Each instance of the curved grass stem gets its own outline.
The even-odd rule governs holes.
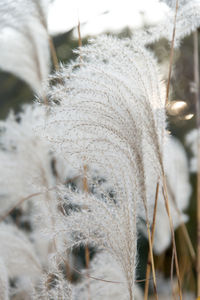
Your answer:
[[[144,300],[148,300],[148,299],[149,281],[151,269],[151,253],[149,248],[149,250],[147,263],[146,276],[145,287],[144,296]],[[152,228],[151,237],[151,243],[153,247],[153,245],[155,229],[156,216],[157,208],[158,197],[159,187],[159,183],[158,181],[156,188],[155,200],[153,216]]]

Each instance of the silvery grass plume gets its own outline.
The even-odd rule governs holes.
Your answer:
[[[44,127],[43,136],[47,138],[51,146],[52,151],[60,155],[83,177],[89,177],[85,167],[98,169],[113,187],[116,195],[115,199],[105,196],[103,200],[88,193],[74,193],[60,189],[60,194],[64,205],[71,203],[79,208],[63,219],[63,215],[55,217],[57,229],[52,239],[65,240],[62,236],[69,237],[58,250],[61,258],[67,248],[84,244],[92,244],[110,252],[123,270],[124,280],[128,287],[129,299],[134,299],[134,290],[137,234],[136,229],[137,217],[143,214],[144,219],[148,218],[148,204],[146,198],[146,182],[150,174],[157,179],[163,176],[162,148],[165,137],[165,95],[156,62],[151,53],[140,46],[139,42],[134,46],[130,40],[120,40],[111,37],[103,36],[93,41],[91,45],[81,48],[78,53],[81,57],[67,67],[63,67],[61,72],[57,75],[61,83],[49,89],[49,97],[52,101],[52,111]],[[145,209],[145,214],[141,213],[143,205]],[[148,162],[149,169],[145,168]],[[54,101],[60,103],[54,105]]]
[[[45,264],[49,250],[49,242],[41,237],[42,233],[40,228],[52,228],[52,217],[50,212],[56,209],[57,203],[54,198],[57,179],[55,175],[53,166],[54,158],[46,142],[40,138],[35,134],[34,127],[43,124],[45,116],[45,112],[42,106],[27,106],[22,113],[17,116],[11,114],[6,121],[0,121],[0,128],[1,132],[0,141],[0,155],[1,163],[0,167],[1,171],[0,184],[1,189],[0,196],[0,220],[4,219],[8,212],[14,207],[20,205],[19,207],[25,219],[29,222],[32,230],[30,234],[41,257]],[[22,218],[18,224],[24,223]]]
[[[46,80],[49,74],[50,61],[49,44],[49,40],[46,21],[47,13],[48,0],[5,0],[0,1],[0,50],[1,54],[0,59],[0,67],[6,71],[13,73],[28,83],[37,95],[43,96],[43,89],[42,82]]]
[[[36,279],[41,272],[41,268],[40,263],[35,253],[33,245],[27,238],[16,226],[8,224],[1,224],[0,227],[1,246],[0,249],[0,256],[4,263],[7,269],[7,273],[10,278],[13,278],[18,275],[24,275],[29,276]]]
[[[75,286],[73,290],[73,295],[72,300],[88,300],[88,286],[91,299],[100,300],[102,299],[107,300],[124,300],[129,299],[128,290],[125,282],[123,282],[124,279],[123,272],[117,262],[113,258],[112,256],[107,253],[98,253],[92,261],[90,268],[90,276],[97,279],[84,279],[83,282]],[[142,290],[135,284],[134,290],[135,300],[143,300],[143,295]]]
[[[62,165],[62,161],[50,151],[48,143],[35,133],[35,127],[42,126],[46,115],[46,110],[40,105],[24,106],[21,113],[16,116],[11,113],[7,120],[0,122],[0,148],[1,170],[0,185],[1,193],[0,198],[1,202],[0,209],[0,236],[1,240],[0,251],[0,258],[3,262],[6,268],[7,274],[9,280],[15,280],[15,288],[9,292],[9,299],[42,299],[45,291],[45,299],[61,299],[61,289],[63,299],[70,299],[69,292],[69,285],[61,272],[61,267],[57,264],[57,270],[54,263],[54,274],[52,274],[52,264],[49,256],[56,253],[56,246],[53,242],[49,241],[48,236],[45,231],[51,232],[51,237],[54,233],[54,216],[59,208],[59,201],[56,191],[56,184],[64,183],[68,175],[68,170]],[[16,222],[9,216],[9,212],[15,207],[20,210],[21,215]],[[56,284],[49,279],[50,274],[56,276]],[[44,285],[45,279],[50,281],[49,285]],[[2,285],[7,279],[3,278]],[[23,224],[28,223],[28,227]]]
[[[45,269],[41,262],[33,242],[28,239],[16,226],[8,224],[0,224],[0,231],[1,244],[0,249],[1,273],[0,282],[0,299],[4,300],[6,299],[17,300],[60,299],[72,300],[71,295],[72,289],[70,283],[64,278],[64,274],[59,267],[54,261],[48,260],[48,265]],[[8,284],[8,279],[13,282],[13,286]]]
[[[37,256],[34,246],[25,235],[16,226],[8,224],[0,224],[0,233],[1,243],[0,247],[1,273],[0,295],[0,299],[15,299],[20,292],[21,296],[20,300],[30,299],[32,298],[22,297],[22,294],[31,295],[30,291],[32,290],[32,285],[37,283],[42,273],[41,264]],[[9,285],[11,281],[16,283],[14,288]],[[26,282],[26,286],[22,286],[22,282]],[[3,296],[6,298],[1,298]]]
[[[5,201],[1,200],[1,210],[7,209],[11,205],[23,198],[35,193],[40,192],[44,189],[45,185],[41,183],[42,177],[47,177],[47,185],[52,187],[53,185],[50,166],[50,153],[45,141],[36,136],[33,129],[36,124],[43,124],[45,116],[45,112],[42,107],[36,106],[26,106],[21,113],[16,116],[11,112],[6,121],[0,121],[0,142],[1,172],[0,184],[1,186],[1,198],[7,199]]]
[[[49,261],[48,272],[45,273],[42,277],[42,279],[39,286],[35,292],[35,296],[34,300],[40,299],[43,300],[50,299],[48,300],[55,299],[68,300],[72,300],[72,284],[64,278],[64,274],[60,268],[55,260],[51,258]]]
[[[180,45],[181,40],[185,37],[189,35],[197,29],[200,25],[200,0],[189,0],[181,1],[179,0],[179,4],[177,14],[176,23],[176,27],[175,42],[174,46],[177,47]],[[168,13],[166,13],[165,19],[157,25],[149,27],[147,30],[143,29],[134,32],[133,37],[133,42],[135,42],[139,39],[142,44],[147,45],[156,42],[162,38],[166,38],[167,40],[171,41],[172,37],[172,34],[174,26],[174,17],[176,4],[176,0],[171,1],[164,1],[169,7]]]
[[[166,145],[164,148],[164,162],[165,172],[167,180],[169,203],[174,229],[178,227],[181,223],[186,222],[188,218],[184,213],[184,211],[188,206],[191,193],[191,186],[189,180],[189,173],[187,157],[184,149],[180,142],[174,137],[170,137],[167,141]],[[157,254],[161,253],[169,246],[171,239],[171,234],[169,224],[169,220],[164,206],[162,200],[162,193],[159,194],[160,199],[158,202],[155,231],[154,242],[154,249]],[[151,195],[151,191],[149,189],[149,195]],[[154,196],[152,193],[152,197]]]

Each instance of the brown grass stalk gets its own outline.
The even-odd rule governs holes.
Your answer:
[[[200,297],[200,105],[199,100],[200,102],[199,81],[199,58],[198,35],[198,31],[195,31],[194,34],[194,80],[196,87],[195,97],[196,111],[196,118],[198,135],[197,136],[197,145],[198,149],[197,154],[197,297]]]
[[[151,237],[150,224],[148,216],[148,210],[146,200],[145,198],[143,201],[145,212],[146,221],[147,231],[149,246],[150,258],[152,270],[153,280],[154,292],[156,300],[158,300],[157,289],[156,279],[155,268],[153,253],[152,242]]]
[[[176,270],[178,282],[178,291],[180,299],[182,300],[182,296],[181,285],[179,268],[176,247],[175,237],[172,219],[171,216],[169,206],[168,195],[167,188],[167,184],[165,174],[163,174],[163,185],[162,190],[164,198],[165,204],[166,209],[169,220],[170,228],[172,239],[172,241],[174,256]],[[170,86],[172,70],[173,59],[174,55],[174,46],[176,30],[176,22],[178,10],[178,4],[179,4],[178,0],[176,0],[176,6],[175,10],[174,23],[172,37],[170,53],[169,69],[168,76],[166,92],[166,107],[168,103],[168,102]]]
[[[180,275],[182,287],[184,283],[184,288],[185,286],[185,279],[187,276],[188,272],[191,272],[193,260],[192,262],[190,258],[188,255],[188,248],[184,246],[186,245],[185,239],[183,242],[182,236],[183,236],[182,232],[181,227],[177,230],[176,235],[176,236],[178,243],[178,252],[180,260]]]
[[[172,37],[170,53],[170,58],[169,65],[168,78],[167,82],[166,97],[166,101],[165,103],[167,107],[169,95],[170,85],[171,78],[172,68],[174,53],[174,45],[176,29],[176,23],[178,8],[178,0],[176,0],[176,6],[174,20],[174,24]]]
[[[6,219],[6,217],[8,217],[13,211],[15,209],[19,206],[23,204],[25,201],[37,196],[41,195],[43,193],[41,192],[36,192],[38,193],[34,193],[25,197],[21,199],[13,206],[2,216],[0,218],[0,223]]]
[[[100,281],[107,283],[118,284],[125,284],[125,285],[128,283],[119,281],[108,280],[101,278],[92,276],[86,273],[83,273],[76,268],[71,266],[69,266],[69,264],[66,260],[65,262],[67,265],[68,263],[68,267],[72,269],[73,271],[82,276],[93,280]],[[135,280],[135,283],[141,283],[146,282],[146,279],[138,279],[140,280]],[[150,281],[153,278],[149,278]]]
[[[79,47],[82,47],[82,41],[81,34],[80,25],[80,21],[78,18],[78,24],[77,28],[78,32],[78,43]]]
[[[150,250],[149,248],[147,263],[146,276],[145,287],[144,296],[144,300],[147,300],[148,298],[149,285],[149,281],[151,270],[151,255]],[[156,214],[157,210],[158,195],[159,189],[159,183],[158,181],[156,188],[155,201],[153,215],[152,227],[151,238],[151,243],[153,247],[153,245],[155,229]]]
[[[177,252],[176,247],[175,237],[173,225],[172,219],[169,206],[169,203],[167,189],[166,179],[164,175],[163,178],[163,185],[162,190],[164,198],[166,210],[168,216],[170,228],[172,239],[172,243],[174,254],[174,256],[176,271],[178,283],[178,287],[179,291],[178,290],[180,300],[182,300],[182,295],[181,284],[179,268]]]
[[[152,269],[153,279],[153,283],[154,289],[155,299],[158,300],[157,289],[156,279],[155,268],[153,253],[151,238],[150,225],[148,220],[147,222],[147,229],[148,233],[149,247],[151,262]]]
[[[82,58],[81,51],[82,43],[81,32],[80,25],[80,21],[78,18],[77,32],[78,30],[78,44],[80,52],[79,56],[80,60],[80,64],[82,64]]]
[[[55,47],[53,41],[53,40],[50,35],[48,35],[49,41],[49,45],[51,53],[51,54],[53,65],[56,71],[60,70],[59,69],[59,64],[57,56]]]
[[[85,259],[87,274],[88,279],[89,281],[90,276],[89,272],[90,262],[90,254],[88,245],[86,245],[85,250]],[[84,172],[83,181],[83,189],[85,193],[89,193],[89,190],[87,178],[87,167],[85,164],[83,167]],[[88,281],[88,300],[92,299],[91,298],[90,287],[90,282]]]
[[[178,293],[179,289],[179,288],[177,289],[176,287],[178,286],[174,286],[174,276],[173,278],[174,272],[174,260],[175,254],[174,249],[173,247],[172,252],[171,264],[170,273],[170,278],[172,290],[172,296],[174,300],[176,300],[176,290]]]
[[[180,226],[180,228],[185,239],[186,244],[187,244],[190,255],[192,259],[193,263],[195,263],[196,259],[196,255],[191,241],[188,231],[185,224],[182,222]]]
[[[87,178],[87,167],[84,163],[83,170],[84,170],[83,183],[83,189],[85,193],[89,193],[89,190]],[[90,258],[90,254],[88,245],[86,245],[85,250],[85,260],[88,278],[88,280],[90,276],[89,276]],[[82,46],[82,42],[80,26],[80,21],[78,18],[78,24],[77,28],[78,32],[78,43],[80,49]],[[91,298],[90,287],[90,282],[88,282],[88,300],[92,299]],[[82,57],[80,53],[80,62],[82,62]]]
[[[176,211],[180,220],[180,228],[182,232],[182,234],[185,240],[185,242],[188,248],[189,252],[190,255],[193,263],[197,262],[196,261],[196,254],[191,240],[186,226],[184,222],[182,221],[181,217],[181,213],[177,206],[177,205],[174,194],[170,187],[167,180],[167,187],[168,193],[170,196],[172,200]]]

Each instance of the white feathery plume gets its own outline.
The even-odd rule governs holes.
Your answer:
[[[0,276],[0,300],[8,300],[9,298],[9,289],[8,276],[6,267],[2,258],[0,256],[0,271],[1,269]]]
[[[12,277],[25,275],[29,277],[33,280],[36,280],[39,275],[41,275],[41,267],[40,262],[37,257],[33,246],[23,233],[14,226],[7,224],[0,224],[0,238],[1,242],[0,247],[0,256],[3,260],[7,270],[8,276],[12,278]]]
[[[43,96],[43,81],[47,80],[49,73],[50,62],[49,43],[46,21],[46,13],[49,0],[27,0],[29,1],[21,0],[1,0],[0,5],[0,67],[6,71],[13,73],[28,83],[37,95]]]
[[[48,147],[43,140],[36,136],[33,129],[36,124],[44,123],[45,112],[42,106],[27,106],[22,113],[16,117],[11,113],[6,121],[0,121],[0,128],[1,132],[0,141],[1,147],[0,152],[1,166],[0,164],[1,174],[0,180],[1,192],[1,212],[3,212],[12,205],[21,199],[35,193],[44,191],[47,186],[51,189],[54,185],[50,162],[51,158]],[[42,181],[44,176],[48,182],[46,187]]]
[[[1,161],[0,168],[1,175],[0,180],[0,221],[4,220],[12,222],[12,218],[6,218],[11,209],[19,206],[21,211],[30,224],[31,231],[26,233],[33,243],[43,267],[47,267],[48,263],[48,257],[49,253],[56,252],[55,244],[49,240],[47,230],[53,237],[54,227],[54,217],[59,209],[60,202],[56,192],[57,183],[61,184],[65,183],[67,179],[73,177],[75,173],[71,174],[70,168],[63,161],[60,156],[55,156],[51,150],[47,142],[35,132],[35,128],[44,126],[46,111],[44,107],[40,105],[32,105],[24,107],[21,113],[16,116],[11,113],[7,120],[0,122],[0,128],[1,132],[0,141],[0,157]]]
[[[47,300],[55,299],[72,300],[72,285],[69,281],[64,278],[64,275],[60,267],[55,261],[52,257],[49,261],[48,270],[42,277],[38,290],[38,293],[36,293],[36,299],[45,299],[43,300],[49,299]]]
[[[56,182],[55,174],[53,172],[52,163],[53,155],[50,151],[48,145],[45,141],[35,134],[34,127],[44,123],[45,115],[45,109],[38,105],[24,107],[24,111],[15,117],[12,113],[5,121],[0,122],[1,135],[0,140],[1,145],[0,154],[1,163],[0,168],[1,172],[0,181],[1,192],[0,193],[0,218],[4,218],[11,209],[20,203],[20,207],[24,213],[28,216],[32,228],[31,237],[43,264],[47,263],[47,258],[49,250],[49,241],[45,239],[41,229],[52,228],[52,212],[57,209],[57,201],[54,202]]]
[[[177,12],[175,42],[174,47],[178,47],[180,43],[183,38],[189,35],[194,31],[200,26],[200,0],[189,0],[187,1],[181,1]],[[157,41],[162,38],[166,38],[167,40],[171,41],[174,24],[174,13],[175,15],[174,1],[173,4],[170,0],[169,6],[170,5],[168,13],[166,13],[164,20],[157,25],[150,27],[146,30],[145,29],[139,30],[134,32],[133,37],[133,44],[139,40],[140,40],[141,44],[145,45],[153,43]]]
[[[48,138],[52,151],[60,155],[83,177],[84,173],[84,165],[98,170],[108,181],[117,195],[114,200],[107,196],[103,200],[91,195],[80,193],[76,195],[65,189],[61,194],[64,202],[80,206],[80,210],[73,212],[65,218],[59,216],[55,217],[56,226],[55,238],[63,240],[64,247],[59,249],[59,254],[66,249],[65,242],[69,247],[77,245],[90,243],[106,249],[111,252],[122,268],[129,288],[129,297],[133,299],[136,246],[136,226],[137,216],[142,214],[141,208],[145,203],[145,214],[144,218],[148,217],[146,198],[146,179],[149,173],[156,175],[156,180],[163,175],[162,150],[165,134],[165,97],[156,62],[151,53],[138,44],[134,46],[129,39],[123,41],[110,37],[103,36],[94,41],[88,46],[81,48],[80,53],[82,60],[78,59],[58,74],[59,81],[64,83],[51,88],[49,94],[52,101],[59,101],[59,105],[53,105],[51,114],[46,122],[42,135]],[[146,161],[151,162],[149,171],[145,169]],[[64,237],[69,234],[66,242]]]
[[[163,137],[164,138],[163,128],[165,127],[164,90],[160,81],[156,63],[151,54],[138,44],[134,46],[128,41],[119,41],[109,38],[102,37],[97,40],[93,46],[82,48],[81,55],[86,63],[86,67],[81,68],[81,72],[71,72],[70,69],[76,68],[77,62],[68,69],[64,68],[62,76],[66,82],[66,87],[59,86],[51,90],[50,97],[60,100],[63,105],[61,108],[52,108],[59,111],[60,120],[55,120],[55,125],[62,122],[63,106],[72,106],[68,114],[71,118],[75,117],[79,120],[79,114],[75,115],[75,104],[72,102],[75,95],[79,98],[78,104],[84,106],[84,110],[88,110],[86,106],[91,104],[95,114],[98,114],[98,109],[104,108],[105,112],[119,114],[119,118],[111,121],[119,122],[115,126],[122,126],[127,131],[123,141],[131,140],[129,134],[134,133],[139,121],[141,129],[137,128],[138,145],[142,139],[146,146],[155,148],[155,153],[152,151],[153,158],[158,157],[154,161],[158,168],[160,161],[158,152],[162,152]],[[53,141],[63,142],[62,133],[61,129],[58,133],[54,131],[55,135]],[[95,92],[97,100],[92,103],[92,99],[85,101],[81,98],[92,97]],[[127,121],[132,122],[132,128],[126,127],[126,117]],[[144,151],[143,155],[148,154],[148,151]],[[121,67],[120,59],[124,61]],[[66,81],[64,77],[71,79]],[[83,106],[79,109],[83,112]],[[146,119],[144,114],[149,115]],[[67,96],[70,98],[64,101]],[[95,121],[98,119],[94,115]],[[70,131],[70,136],[74,133]],[[149,139],[153,143],[152,147]]]
[[[90,279],[85,278],[81,283],[74,286],[72,296],[73,294],[72,300],[88,300],[88,295],[91,299],[100,300],[102,299],[107,300],[128,300],[129,296],[127,292],[128,290],[126,284],[126,280],[125,280],[123,272],[120,267],[118,263],[114,260],[112,256],[107,253],[100,253],[95,256],[91,263],[90,270]],[[143,295],[142,290],[135,284],[134,290],[135,300],[143,300]],[[88,284],[89,285],[89,296],[88,294]]]
[[[159,1],[163,2],[169,6],[169,7],[174,8],[176,7],[176,3],[177,1],[175,0],[161,0]],[[178,5],[181,6],[186,4],[192,0],[178,0],[178,1]]]
[[[35,293],[35,283],[30,277],[26,276],[21,276],[16,278],[15,277],[14,286],[15,287],[11,287],[10,290],[10,300],[37,300],[40,298],[36,298],[34,297]],[[38,282],[40,277],[38,275]]]

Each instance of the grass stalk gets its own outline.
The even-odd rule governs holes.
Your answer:
[[[78,18],[78,23],[77,27],[78,33],[78,41],[79,49],[81,49],[82,45],[81,31],[80,26],[80,21]],[[81,51],[79,56],[80,58],[80,63],[82,63],[82,58]]]
[[[194,38],[194,80],[196,88],[195,95],[196,112],[197,132],[198,132],[197,139],[197,169],[197,297],[200,297],[200,105],[199,100],[200,102],[199,81],[199,56],[198,37],[198,31],[195,31],[193,36]]]
[[[152,271],[153,279],[153,283],[154,289],[155,299],[158,300],[157,289],[156,279],[155,268],[153,253],[151,238],[150,225],[148,221],[147,226],[148,236],[149,244],[149,248],[151,261]]]
[[[82,41],[81,34],[80,25],[80,21],[78,18],[78,24],[77,28],[78,32],[78,41],[79,47],[82,47]]]
[[[196,254],[191,240],[186,226],[184,222],[183,222],[181,217],[181,213],[177,205],[174,194],[171,189],[170,186],[167,180],[167,187],[168,193],[173,202],[174,206],[180,220],[180,228],[182,232],[182,234],[185,240],[185,242],[188,248],[189,252],[190,255],[193,263],[197,262],[196,261]]]
[[[50,50],[52,59],[53,65],[56,71],[60,70],[59,69],[59,64],[57,56],[55,47],[53,41],[53,40],[50,35],[48,35],[49,43]]]
[[[171,216],[169,206],[168,195],[167,188],[167,184],[165,174],[163,174],[163,185],[162,190],[164,198],[165,204],[166,209],[169,220],[170,228],[172,239],[173,251],[175,263],[176,270],[178,282],[178,291],[180,300],[182,300],[182,296],[181,285],[179,268],[176,247],[175,237],[172,219]],[[166,101],[165,103],[167,107],[169,97],[170,85],[171,80],[172,68],[174,53],[174,46],[176,30],[176,22],[178,10],[178,6],[179,2],[180,1],[176,0],[176,6],[175,10],[174,21],[172,37],[170,52],[170,56],[169,67],[167,84],[166,93]],[[172,256],[172,260],[173,262],[173,258]]]
[[[172,219],[169,206],[169,203],[167,189],[166,179],[164,175],[163,178],[163,185],[162,190],[164,198],[166,210],[168,216],[170,228],[172,239],[172,243],[174,254],[174,256],[176,271],[178,283],[178,290],[180,300],[182,300],[181,282],[180,277],[179,267],[178,260],[177,252],[176,247],[175,237],[173,225]]]
[[[15,209],[19,206],[23,204],[25,201],[37,196],[41,195],[43,193],[41,192],[36,192],[38,193],[34,193],[25,197],[21,199],[13,206],[3,215],[0,218],[0,223],[6,219],[6,217],[8,217],[13,211]]]
[[[88,281],[88,300],[92,299],[91,298],[90,287],[90,275],[89,271],[90,263],[90,254],[88,245],[86,245],[85,250],[85,260],[87,273]],[[85,193],[89,193],[89,190],[87,178],[87,167],[85,164],[83,167],[84,172],[83,181],[83,189]]]
[[[165,103],[167,107],[169,95],[170,85],[171,78],[172,68],[174,53],[174,45],[175,39],[176,27],[176,23],[178,8],[178,0],[176,0],[176,6],[174,19],[174,23],[172,37],[170,52],[170,56],[169,67],[168,76],[166,92],[166,101]]]
[[[90,254],[88,245],[86,245],[85,250],[85,260],[87,273],[88,281],[88,300],[92,299],[91,298],[90,287],[90,281],[89,283],[90,277],[89,271],[90,263]],[[83,189],[85,193],[89,193],[89,190],[87,178],[87,167],[84,163],[83,169],[84,173],[83,180]],[[82,42],[80,26],[80,21],[78,18],[78,24],[77,28],[78,32],[78,40],[79,48],[83,47],[82,46]],[[82,57],[80,53],[80,62],[82,62]]]
[[[146,200],[147,199],[143,199],[143,201],[145,212],[146,221],[147,231],[149,246],[150,258],[152,270],[153,279],[153,283],[154,289],[155,299],[158,300],[157,289],[156,279],[155,268],[153,253],[152,242],[151,237],[150,224],[148,216],[148,210]]]
[[[144,300],[148,300],[149,282],[150,275],[151,271],[151,255],[150,250],[149,248],[147,263],[146,276],[145,287],[144,296]],[[151,238],[151,243],[153,247],[153,245],[155,229],[156,214],[157,210],[158,195],[159,189],[159,183],[158,181],[156,188],[155,201],[153,215],[152,227]]]
[[[172,289],[172,293],[173,299],[175,297],[174,294],[174,282],[173,278],[174,266],[174,258],[175,254],[174,249],[173,247],[172,252],[171,264],[170,273],[170,277]]]

